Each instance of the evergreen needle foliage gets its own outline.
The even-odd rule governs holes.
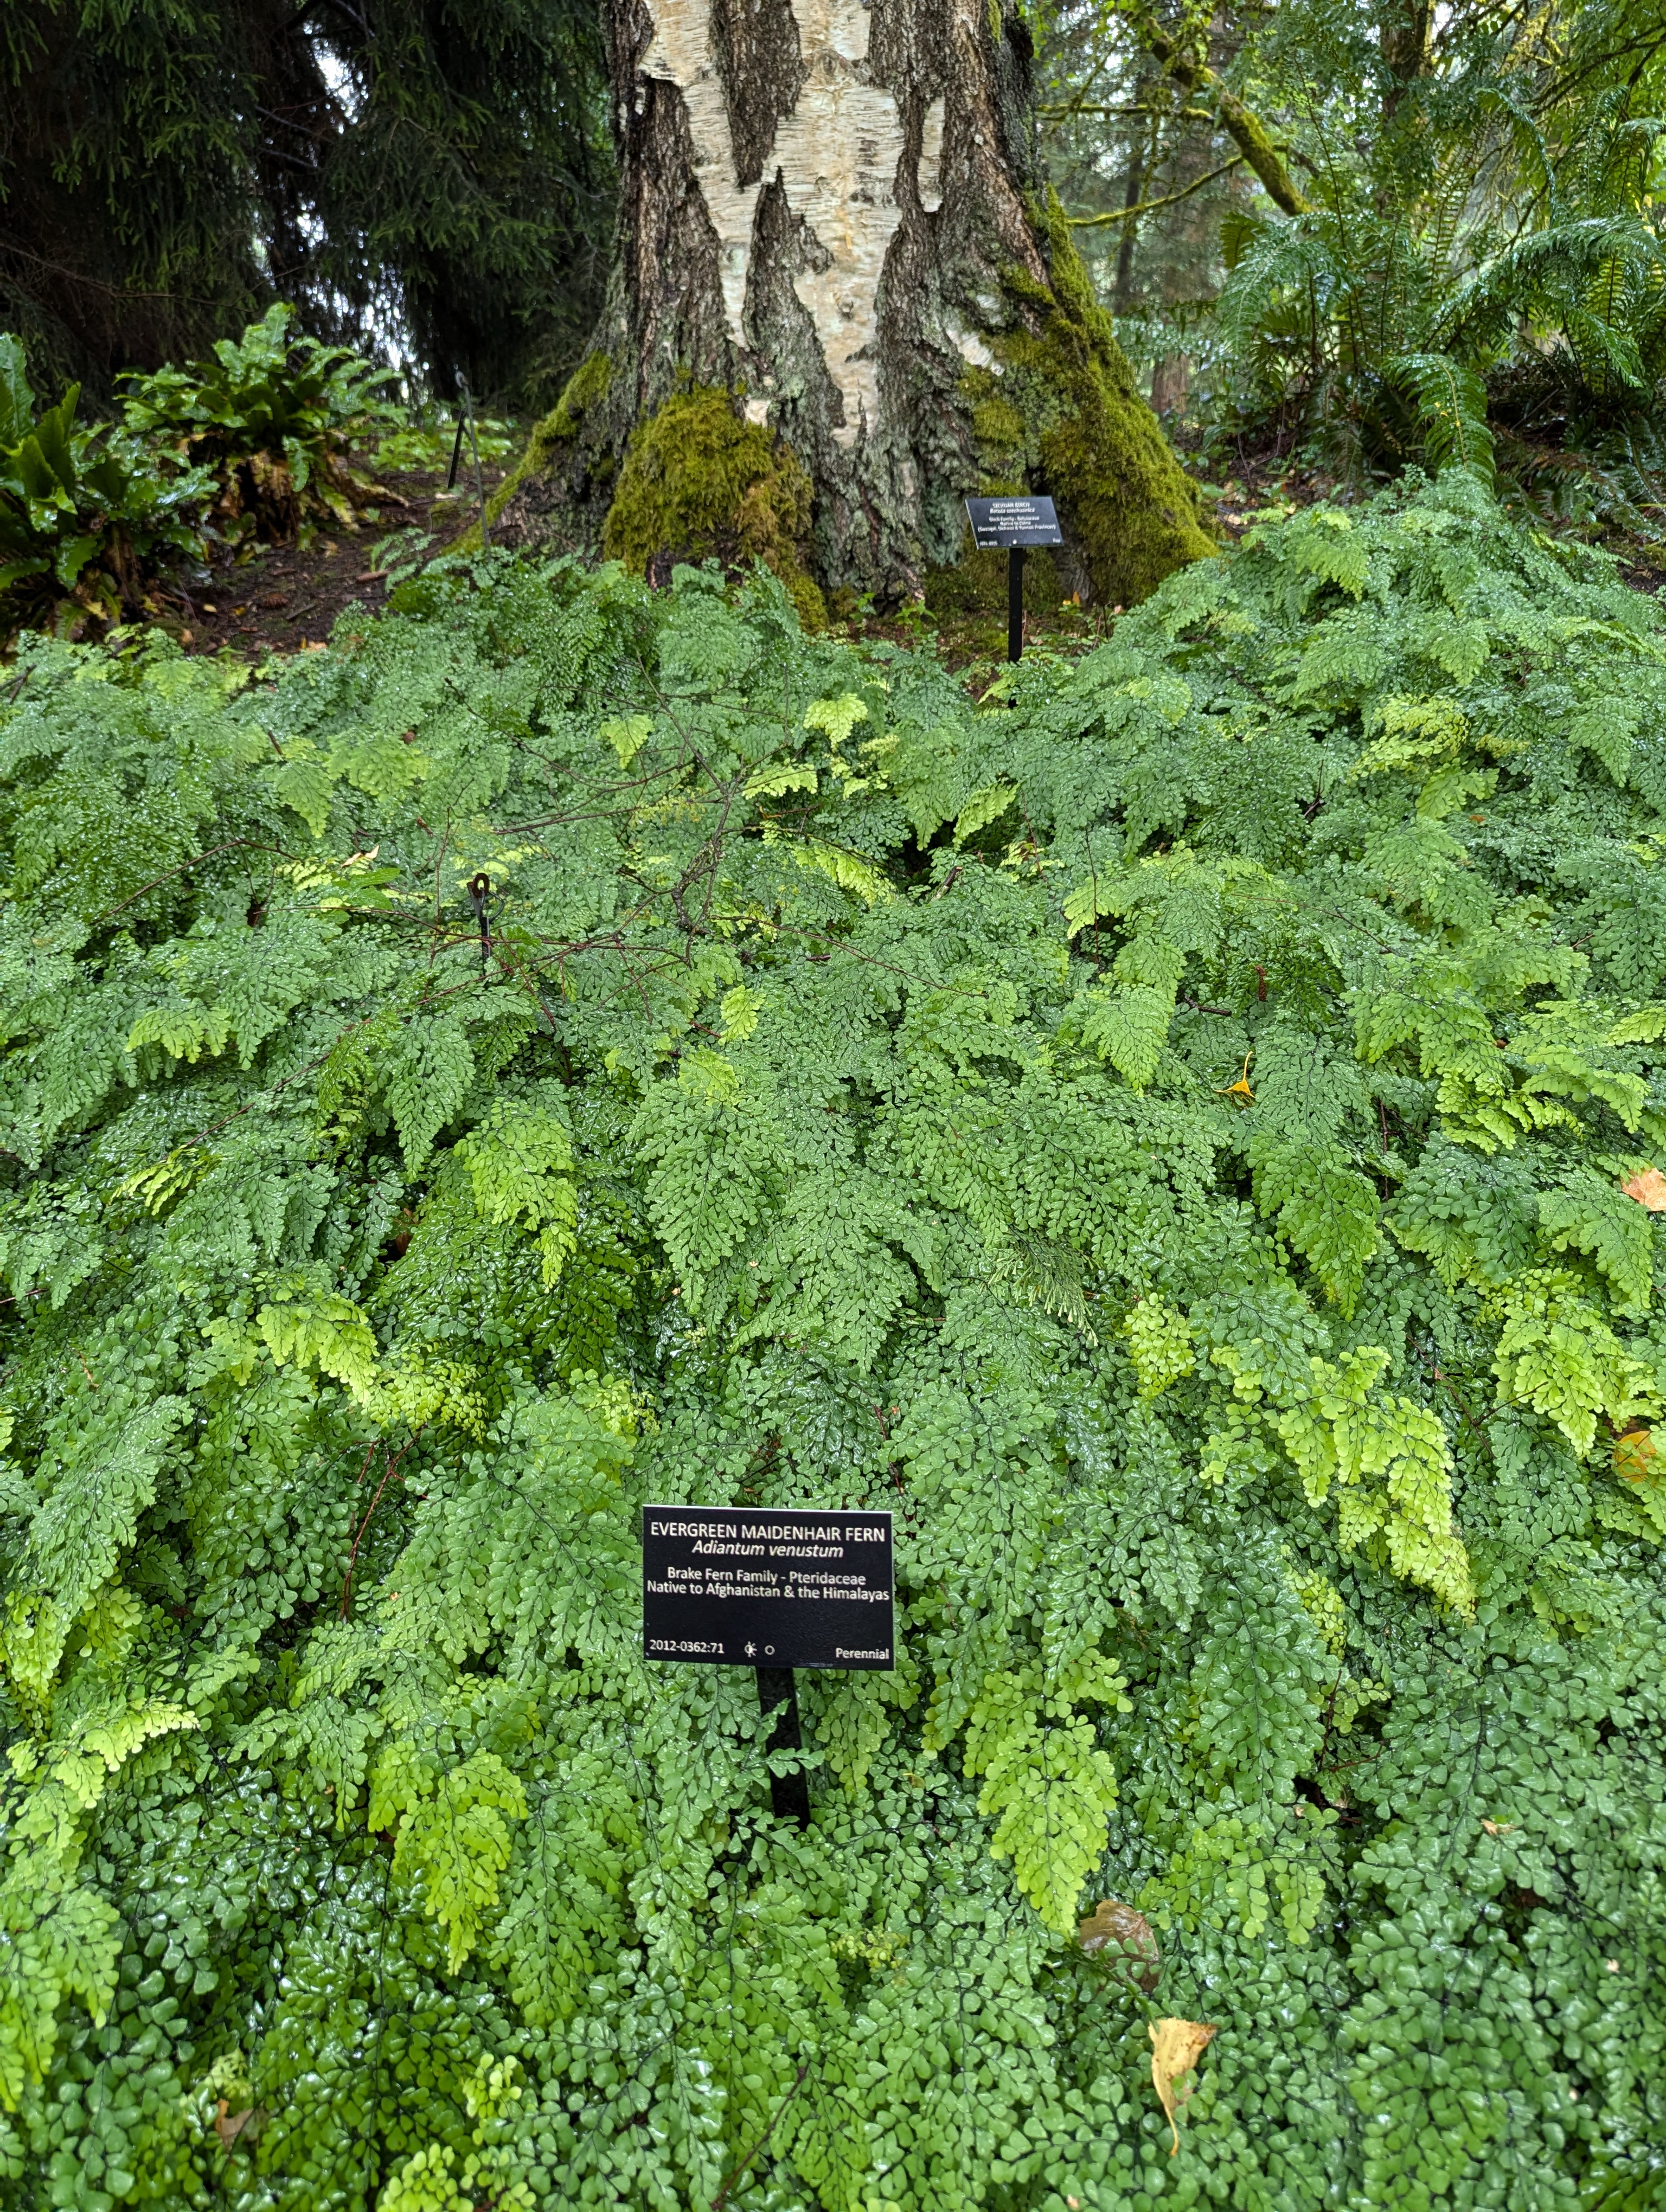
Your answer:
[[[613,198],[601,12],[584,0],[502,0],[469,9],[446,0],[9,0],[0,20],[0,319],[23,334],[40,381],[81,380],[102,407],[119,374],[198,353],[278,297],[300,302],[305,325],[319,337],[381,344],[391,329],[436,392],[514,393],[545,406],[573,369],[600,302]]]
[[[32,645],[0,708],[5,1013],[5,1871],[0,1885],[0,2203],[444,2210],[563,2203],[754,2212],[1137,2212],[1158,2203],[1273,2208],[1643,2203],[1666,2121],[1660,1412],[1666,1372],[1651,1174],[1666,1151],[1666,625],[1595,556],[1521,538],[1458,471],[1367,508],[1269,520],[1233,561],[1186,568],[1075,668],[1025,664],[1012,706],[976,711],[933,659],[803,636],[780,583],[684,569],[658,595],[614,569],[441,562],[313,654],[256,678],[172,650]],[[751,1674],[641,1660],[637,1510],[645,1499],[891,1507],[905,1632],[895,1674],[801,1676],[813,1825],[775,1822]],[[1213,2025],[1173,2154],[1152,2075],[1157,2022]],[[1110,1972],[1075,1932],[1103,1898],[1150,1922],[1139,1974]]]

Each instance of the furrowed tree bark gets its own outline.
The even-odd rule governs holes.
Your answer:
[[[1431,11],[1427,0],[1398,0],[1385,11],[1378,25],[1379,52],[1388,79],[1383,102],[1383,123],[1390,123],[1411,84],[1427,70]]]
[[[617,257],[607,308],[587,357],[496,501],[493,543],[615,551],[655,574],[675,559],[713,551],[739,565],[757,552],[787,574],[796,560],[827,588],[899,596],[961,555],[966,493],[1027,489],[1055,496],[1067,534],[1060,583],[1088,600],[1132,603],[1182,562],[1211,551],[1192,490],[1140,395],[1040,172],[1034,131],[1029,32],[986,0],[608,0],[613,116],[623,184]]]

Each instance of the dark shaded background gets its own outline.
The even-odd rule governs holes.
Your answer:
[[[0,10],[0,325],[22,333],[40,386],[77,378],[105,405],[118,373],[198,353],[277,298],[293,300],[316,336],[361,343],[378,333],[422,366],[434,397],[452,398],[461,375],[485,398],[523,408],[546,404],[577,358],[599,303],[615,205],[600,38],[593,0],[9,0]]]

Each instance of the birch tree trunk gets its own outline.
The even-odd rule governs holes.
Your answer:
[[[790,539],[824,586],[899,596],[962,552],[967,492],[1025,489],[1054,495],[1066,530],[1062,588],[1104,603],[1132,603],[1181,562],[1210,551],[1191,489],[1139,393],[1040,173],[1034,130],[1028,30],[986,0],[606,0],[623,204],[609,303],[588,356],[500,499],[494,542],[618,550],[648,564],[708,551],[741,554]],[[740,478],[746,514],[729,533],[691,520],[732,504]]]

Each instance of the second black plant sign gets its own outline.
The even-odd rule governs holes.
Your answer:
[[[765,1748],[771,1756],[770,1796],[775,1814],[807,1826],[811,1815],[806,1770],[791,1757],[803,1749],[793,1670],[799,1667],[858,1671],[894,1668],[892,1525],[889,1512],[650,1505],[642,1517],[644,1650],[648,1660],[751,1667],[756,1672],[761,1711],[774,1720]]]
[[[644,1655],[650,1659],[782,1668],[891,1669],[894,1667],[891,1516],[885,1512],[647,1505],[642,1510]]]
[[[977,550],[1006,549],[1008,552],[1008,659],[1015,663],[1020,659],[1023,647],[1023,574],[1027,549],[1055,546],[1064,542],[1051,498],[1026,495],[966,498],[965,504]]]

